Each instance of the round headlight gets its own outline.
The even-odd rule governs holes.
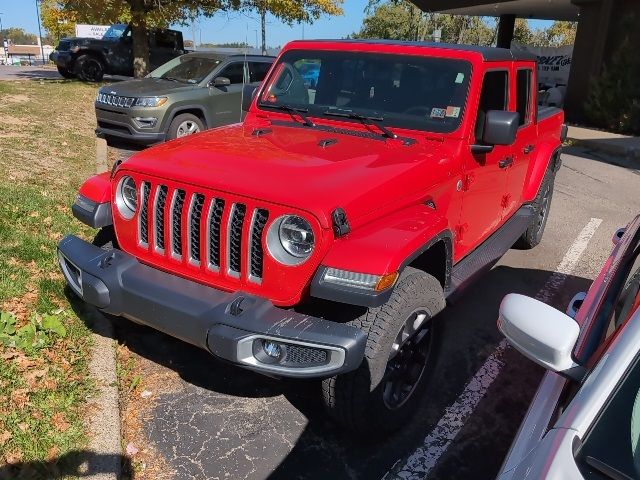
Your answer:
[[[291,215],[285,215],[275,220],[271,226],[267,234],[267,245],[270,253],[277,261],[286,265],[294,266],[304,262],[310,257],[313,251],[315,240],[313,230],[309,222],[299,216]]]
[[[300,217],[294,216],[289,216],[284,218],[280,224],[279,231],[280,240],[284,249],[293,256],[300,258],[306,258],[311,254],[314,244],[314,236],[311,227],[307,221]]]
[[[116,192],[116,203],[119,213],[126,219],[132,219],[137,208],[138,199],[137,192],[137,188],[134,179],[128,176],[124,176],[118,184]]]

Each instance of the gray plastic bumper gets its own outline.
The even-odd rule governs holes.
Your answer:
[[[58,244],[58,255],[62,271],[70,287],[85,301],[108,313],[125,317],[135,322],[146,325],[209,351],[219,357],[253,370],[272,375],[287,377],[326,377],[356,369],[362,362],[366,340],[364,332],[357,328],[279,308],[264,299],[240,292],[228,293],[166,273],[143,264],[134,257],[119,250],[105,251],[74,236],[67,236]],[[265,357],[261,350],[263,341],[275,341],[282,347],[282,359],[276,363],[272,358]]]

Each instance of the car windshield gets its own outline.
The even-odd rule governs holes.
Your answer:
[[[103,39],[115,39],[120,38],[127,29],[127,25],[123,24],[115,24],[108,29],[103,36]]]
[[[201,82],[206,76],[210,74],[213,70],[221,61],[217,58],[189,55],[184,55],[179,57],[175,58],[161,66],[148,75],[153,78],[158,78],[185,83],[196,84]]]
[[[460,124],[463,115],[471,71],[470,63],[462,60],[390,54],[355,52],[292,50],[284,53],[278,62],[259,101],[259,107],[265,109],[293,108],[307,112],[308,116],[324,117],[331,115],[339,116],[346,120],[359,121],[365,116],[386,126],[446,133],[454,131]]]

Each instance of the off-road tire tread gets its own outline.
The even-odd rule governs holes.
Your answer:
[[[531,222],[525,231],[515,243],[513,248],[525,250],[534,248],[540,243],[546,227],[546,223],[539,237],[537,235],[537,228],[538,210],[540,207],[546,187],[550,184],[551,189],[550,194],[549,204],[547,208],[551,208],[555,178],[555,173],[552,166],[554,162],[552,160],[542,181],[538,192],[534,200],[533,205],[535,209],[535,215]]]
[[[356,371],[323,380],[322,385],[324,403],[331,417],[344,427],[355,433],[367,433],[372,431],[385,432],[393,430],[397,425],[385,425],[381,419],[373,419],[367,414],[365,405],[369,396],[371,374],[383,374],[386,366],[388,350],[378,353],[390,335],[392,342],[400,326],[398,316],[403,306],[422,298],[421,304],[415,303],[416,307],[426,307],[433,317],[444,308],[445,304],[442,286],[436,278],[422,271],[406,266],[389,300],[382,306],[368,309],[363,315],[347,323],[364,331],[368,335],[363,364]]]

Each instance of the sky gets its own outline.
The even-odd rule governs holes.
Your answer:
[[[289,41],[303,37],[308,39],[317,38],[340,38],[359,30],[364,16],[364,10],[368,2],[367,0],[345,0],[343,5],[344,15],[335,17],[322,17],[311,25],[295,25],[291,27],[267,15],[267,45],[272,46],[281,46]],[[212,18],[203,18],[196,21],[195,28],[196,43],[213,43],[246,42],[252,45],[256,45],[256,36],[260,36],[260,25],[259,16],[234,12],[227,13],[221,12]],[[11,27],[22,27],[28,32],[37,34],[38,28],[36,13],[36,0],[0,0],[0,20],[4,28]],[[193,39],[191,27],[176,27],[184,32],[184,39]],[[532,28],[540,28],[549,22],[538,21],[530,21]]]

